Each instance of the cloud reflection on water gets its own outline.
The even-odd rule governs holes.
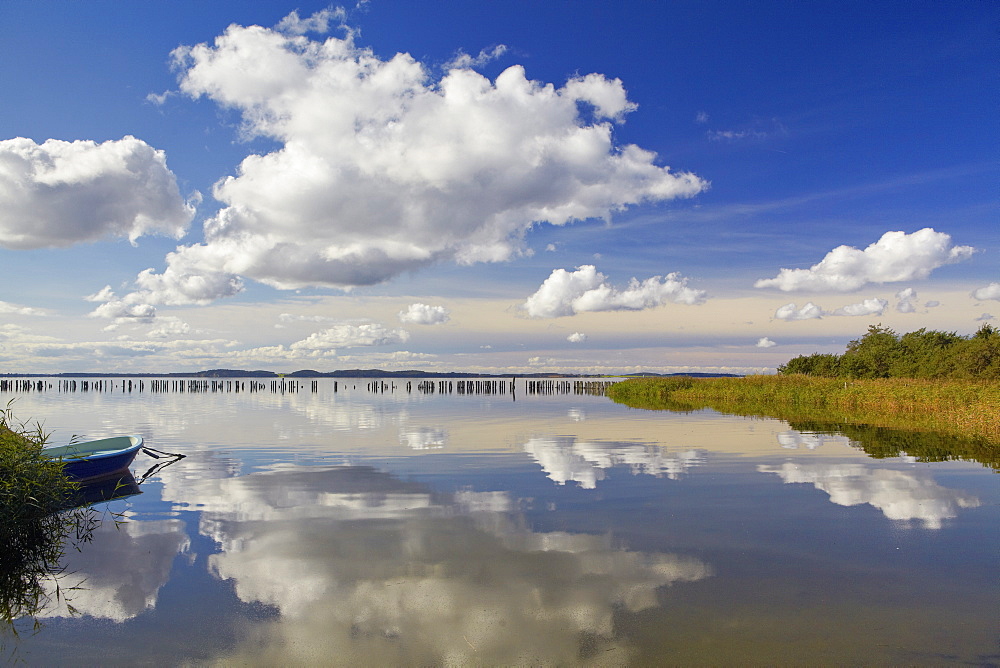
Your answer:
[[[415,450],[438,449],[442,448],[448,443],[448,432],[445,428],[420,426],[422,427],[413,427],[401,428],[400,433],[400,443]]]
[[[200,481],[192,496],[202,512],[201,531],[217,540],[223,550],[209,558],[209,568],[217,577],[232,581],[241,601],[275,606],[282,615],[254,630],[255,641],[223,661],[262,663],[319,663],[334,655],[342,662],[362,661],[372,665],[503,663],[577,663],[583,637],[594,639],[617,661],[628,660],[627,649],[615,643],[614,610],[637,612],[658,605],[657,589],[675,582],[700,580],[711,575],[710,567],[696,558],[630,551],[614,545],[609,535],[533,531],[518,508],[522,502],[503,491],[440,493],[366,466],[304,468],[285,466],[237,478]],[[258,654],[258,640],[265,635],[265,655]],[[178,509],[187,504],[175,498]]]
[[[789,430],[777,433],[777,440],[781,447],[785,449],[794,449],[805,448],[809,450],[814,450],[826,444],[834,444],[844,446],[851,446],[851,440],[847,437],[842,435],[826,434],[810,432],[803,432],[795,430]]]
[[[705,453],[697,449],[676,453],[667,453],[660,446],[640,443],[579,441],[573,436],[533,437],[523,445],[524,451],[530,454],[540,465],[550,479],[562,486],[572,480],[585,489],[595,489],[598,481],[605,479],[607,469],[617,466],[628,466],[632,475],[649,475],[677,480],[691,468],[705,462]]]
[[[167,583],[175,556],[188,552],[190,544],[183,521],[173,519],[146,521],[128,520],[118,525],[107,517],[94,532],[93,540],[79,550],[67,551],[64,563],[67,575],[60,581],[61,595],[56,597],[54,581],[45,581],[54,605],[38,616],[42,618],[66,617],[80,615],[123,622],[155,607],[159,591]],[[81,588],[69,591],[65,588],[77,585]],[[76,614],[70,612],[69,605],[76,610]]]
[[[919,521],[925,529],[942,529],[944,520],[955,518],[960,508],[979,507],[980,499],[967,493],[943,487],[936,483],[930,475],[922,471],[903,471],[885,468],[876,468],[860,463],[806,463],[786,462],[780,465],[757,465],[757,471],[776,474],[786,483],[805,483],[827,493],[833,503],[843,506],[868,504],[880,510],[888,519],[902,521]]]

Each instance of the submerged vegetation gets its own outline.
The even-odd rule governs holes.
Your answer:
[[[684,377],[630,379],[611,386],[607,393],[614,401],[638,408],[689,411],[707,408],[730,414],[778,418],[803,431],[839,432],[859,441],[864,449],[874,456],[894,456],[903,452],[930,461],[959,458],[978,461],[994,468],[1000,468],[1000,382],[900,378],[854,379],[816,377],[786,372],[780,375],[698,379]],[[935,434],[937,438],[915,437],[916,434]]]
[[[72,506],[78,486],[63,474],[61,462],[48,459],[41,452],[47,438],[39,425],[29,427],[14,420],[9,406],[0,410],[0,546],[0,625],[16,632],[12,623],[24,617],[35,618],[50,602],[53,596],[62,596],[59,579],[63,572],[60,563],[64,555],[67,538],[83,543],[87,540],[98,522],[93,510],[88,508],[66,509]]]

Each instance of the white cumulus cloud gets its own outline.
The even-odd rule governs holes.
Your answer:
[[[860,302],[840,307],[831,311],[827,311],[813,302],[807,302],[800,310],[794,302],[778,307],[774,315],[775,320],[795,321],[821,318],[825,316],[857,316],[882,315],[889,304],[886,300],[879,298],[869,298]]]
[[[636,310],[653,308],[671,302],[692,305],[704,303],[707,298],[706,292],[687,287],[687,279],[675,272],[664,277],[654,276],[641,282],[633,277],[625,289],[615,288],[607,283],[607,277],[591,265],[582,265],[572,272],[561,269],[555,269],[534,294],[525,301],[523,308],[530,317],[549,318],[573,315],[577,313],[592,311]]]
[[[436,325],[447,322],[450,318],[450,314],[449,310],[442,306],[433,306],[421,303],[413,303],[405,310],[398,313],[399,321],[408,324]]]
[[[168,305],[207,304],[219,298],[235,295],[243,290],[243,282],[238,276],[228,272],[210,269],[219,261],[220,249],[212,246],[197,245],[189,247],[182,247],[167,255],[167,269],[160,275],[150,268],[139,273],[135,283],[139,289],[126,297],[129,301]]]
[[[808,302],[799,310],[796,303],[790,303],[782,306],[777,309],[774,315],[775,319],[790,321],[804,320],[820,318],[827,314],[822,308],[812,302]]]
[[[140,236],[158,234],[181,238],[194,216],[194,206],[181,197],[174,175],[167,167],[164,153],[129,135],[119,140],[102,142],[47,140],[40,145],[28,138],[17,138],[0,141],[0,246],[12,249],[31,249],[61,247],[108,238],[123,237],[134,243]]]
[[[861,302],[845,306],[834,310],[830,315],[845,316],[856,316],[879,315],[883,314],[888,305],[887,300],[878,298],[869,298]]]
[[[121,299],[113,299],[100,305],[88,314],[93,318],[105,318],[115,321],[114,325],[129,321],[146,324],[152,323],[156,315],[156,308],[148,304],[134,304]]]
[[[995,282],[983,287],[975,290],[972,294],[972,298],[979,300],[1000,300],[1000,283]]]
[[[775,278],[757,280],[754,286],[760,288],[777,288],[783,291],[810,291],[847,292],[857,290],[870,283],[883,283],[925,279],[935,268],[967,259],[974,253],[972,246],[953,246],[950,235],[938,232],[931,228],[925,228],[911,234],[898,231],[886,232],[880,239],[863,250],[850,246],[842,245],[829,252],[822,261],[808,269],[792,269],[782,268]]]
[[[464,263],[503,261],[525,252],[524,234],[540,221],[560,226],[579,219],[605,218],[631,205],[693,196],[708,186],[703,179],[656,164],[656,154],[634,145],[615,144],[611,127],[634,108],[621,81],[595,73],[573,78],[561,87],[528,79],[522,66],[510,66],[493,81],[464,66],[451,69],[438,77],[407,53],[384,60],[354,43],[353,34],[316,41],[302,33],[326,27],[322,21],[292,17],[282,22],[281,29],[233,25],[211,43],[180,47],[173,52],[181,92],[195,99],[204,97],[241,115],[243,136],[269,138],[281,146],[269,153],[247,156],[235,174],[216,183],[212,194],[225,206],[205,224],[205,243],[181,247],[168,257],[164,274],[143,276],[153,287],[147,301],[231,295],[242,276],[286,290],[311,286],[342,288],[380,283],[410,270],[445,261]],[[195,273],[213,275],[205,287],[218,290],[194,295],[173,285]]]
[[[107,287],[100,292],[87,298],[94,302],[99,295],[107,300],[90,313],[89,317],[108,319],[114,321],[106,328],[110,331],[114,329],[119,325],[127,323],[149,324],[153,322],[156,316],[156,308],[150,304],[136,301],[129,296],[125,298],[118,298]]]
[[[175,317],[171,316],[158,319],[158,326],[152,329],[148,333],[149,337],[155,339],[165,339],[177,336],[185,336],[192,333],[192,329],[190,325]]]
[[[761,348],[769,348],[778,345],[777,343],[767,337],[761,337],[756,344],[756,347]]]
[[[896,310],[901,313],[912,313],[916,311],[916,304],[914,303],[917,298],[917,292],[912,288],[907,288],[896,293],[895,297],[897,298]]]
[[[574,332],[567,337],[567,341],[574,343],[580,343],[586,341],[588,337],[585,333],[579,332]]]
[[[115,298],[115,295],[110,285],[107,285],[96,293],[83,297],[84,300],[92,302],[106,302]]]
[[[290,349],[294,351],[329,351],[341,348],[390,345],[407,341],[410,333],[401,329],[389,329],[380,324],[373,323],[359,325],[349,324],[337,325],[311,335],[307,338],[291,344]]]

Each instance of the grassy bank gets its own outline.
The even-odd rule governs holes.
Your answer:
[[[72,498],[78,486],[66,478],[62,471],[62,464],[48,459],[41,454],[46,438],[40,427],[29,428],[14,421],[9,407],[0,411],[0,547],[0,622],[10,623],[22,616],[36,614],[45,604],[49,596],[41,580],[58,576],[66,537],[80,527],[83,514],[75,511],[61,512]]]
[[[796,374],[752,376],[738,378],[647,378],[626,380],[609,388],[608,394],[614,401],[638,408],[678,410],[714,409],[724,413],[778,418],[794,423],[834,425],[860,425],[913,432],[925,432],[952,437],[961,449],[974,448],[977,461],[1000,460],[1000,382],[924,380],[894,378],[863,380],[820,378]]]
[[[0,516],[3,522],[18,524],[44,517],[63,507],[76,489],[76,484],[69,481],[62,472],[62,463],[46,458],[41,452],[46,442],[46,437],[39,426],[29,428],[14,421],[9,408],[0,411]],[[5,546],[11,544],[4,541]]]

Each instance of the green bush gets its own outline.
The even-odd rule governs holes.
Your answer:
[[[778,368],[779,373],[857,379],[896,378],[1000,380],[1000,330],[985,323],[973,336],[965,337],[953,332],[945,332],[922,329],[902,335],[880,325],[870,327],[864,336],[850,342],[842,355],[815,354],[793,358]]]

